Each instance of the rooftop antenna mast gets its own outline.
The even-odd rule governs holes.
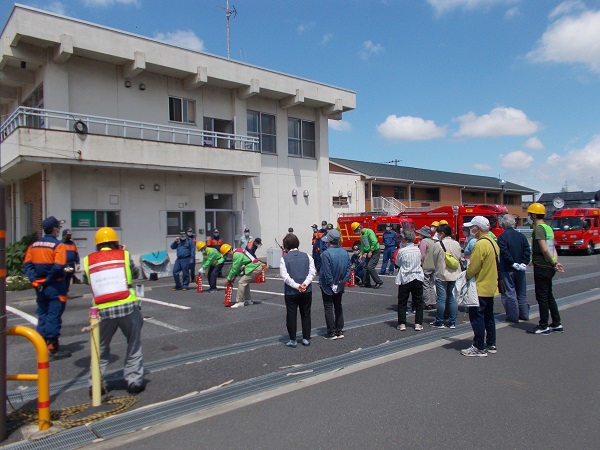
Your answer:
[[[394,163],[396,167],[397,165],[398,167],[398,163],[403,161],[398,159],[397,159],[393,159],[395,160],[388,161],[383,164],[390,164]]]
[[[226,0],[226,7],[224,8],[226,16],[227,41],[227,56],[229,60],[230,58],[230,18],[233,14],[234,19],[236,17],[237,13],[235,6],[232,6],[233,9],[229,9],[229,0]]]

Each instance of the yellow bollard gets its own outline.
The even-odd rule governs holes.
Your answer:
[[[47,345],[44,339],[35,331],[27,327],[21,326],[10,326],[8,329],[8,335],[16,335],[24,337],[31,341],[37,351],[38,367],[37,374],[26,374],[6,375],[6,380],[21,381],[38,381],[38,422],[40,431],[46,430],[50,428],[52,424],[50,421],[50,390],[49,367],[49,358]]]
[[[100,367],[100,350],[99,341],[100,337],[98,308],[94,307],[90,307],[90,338],[91,360],[92,395],[92,401],[91,406],[93,407],[100,406],[102,402],[101,395],[102,388],[101,383],[102,383]]]

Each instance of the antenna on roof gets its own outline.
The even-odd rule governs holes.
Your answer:
[[[397,165],[398,167],[398,163],[401,162],[402,162],[402,160],[396,159],[382,163],[385,164],[390,164],[394,163],[396,167]]]
[[[225,8],[221,7],[225,11],[226,17],[227,40],[227,57],[230,58],[230,18],[233,14],[234,19],[236,17],[237,13],[235,6],[232,6],[233,9],[229,9],[229,0],[226,0],[226,4]]]

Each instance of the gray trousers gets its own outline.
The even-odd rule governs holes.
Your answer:
[[[249,284],[254,281],[254,278],[261,273],[262,269],[262,265],[258,265],[250,274],[244,275],[240,278],[238,284],[238,288],[236,296],[236,303],[244,302],[246,300],[251,300],[251,295],[250,288]]]
[[[366,258],[365,267],[365,284],[370,285],[370,276],[373,280],[373,282],[378,284],[382,283],[381,279],[376,268],[380,257],[380,250],[372,252],[372,258]]]
[[[424,271],[423,292],[423,298],[425,306],[433,305],[437,305],[437,296],[435,282],[435,271]]]
[[[143,384],[143,364],[141,338],[141,332],[143,324],[143,317],[139,307],[135,307],[132,313],[124,317],[113,319],[104,319],[100,321],[100,364],[101,372],[103,376],[109,361],[110,353],[110,343],[117,329],[120,329],[127,339],[127,347],[124,368],[124,378],[128,386],[138,386]]]

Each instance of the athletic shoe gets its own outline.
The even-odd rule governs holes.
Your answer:
[[[397,330],[402,331],[406,331],[406,325],[404,324],[400,324],[397,326]]]
[[[415,324],[415,331],[421,331],[423,330],[423,326],[420,324]]]
[[[244,302],[236,302],[235,304],[231,305],[231,308],[236,308],[245,307]]]
[[[551,323],[549,326],[551,332],[564,332],[563,326],[561,324],[557,324],[557,325]]]
[[[254,304],[253,300],[246,300],[245,302],[244,300],[244,305],[247,306],[252,305]]]
[[[172,289],[173,291],[177,291],[182,290],[182,288],[174,287]]]
[[[541,335],[547,335],[551,333],[551,331],[549,327],[547,327],[543,328],[538,325],[531,330],[529,330],[526,332],[530,334]]]
[[[456,328],[456,324],[455,323],[451,323],[450,325],[449,323],[449,327],[450,329],[454,329]]]
[[[310,346],[310,340],[304,339],[303,338],[301,342],[303,346]]]
[[[294,348],[297,346],[297,341],[295,340],[291,340],[286,343],[286,346]]]
[[[377,282],[379,283],[375,283],[375,286],[374,284],[373,289],[379,289],[383,284],[383,282]]]
[[[338,339],[343,339],[344,337],[343,331],[340,331],[336,333],[337,340]]]
[[[467,349],[461,350],[461,354],[465,356],[478,357],[487,357],[488,355],[487,351],[484,349],[485,350],[480,350],[475,347],[473,345]]]
[[[331,333],[324,335],[324,338],[330,340],[334,340],[338,339],[338,336],[334,333]]]
[[[434,321],[435,322],[431,322],[430,325],[431,327],[438,328],[443,329],[441,328],[446,328],[444,324],[440,322]]]
[[[487,352],[491,354],[495,354],[497,353],[497,349],[496,345],[487,345]]]

